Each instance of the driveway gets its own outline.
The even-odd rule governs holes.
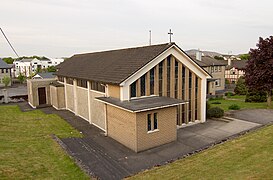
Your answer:
[[[102,179],[121,179],[125,177],[130,176],[146,169],[149,169],[155,166],[164,164],[199,151],[232,137],[236,137],[241,133],[262,126],[262,124],[254,122],[235,119],[227,122],[223,121],[209,120],[202,124],[198,124],[179,129],[178,130],[178,134],[177,141],[155,148],[138,153],[136,153],[109,137],[104,137],[104,132],[68,111],[58,111],[53,108],[49,107],[40,109],[46,113],[52,113],[57,114],[66,120],[70,124],[84,134],[84,138],[69,138],[61,139],[63,146],[70,155],[80,163],[82,168],[90,174],[92,174]],[[21,104],[21,109],[28,110],[25,106]],[[244,111],[240,111],[241,113],[240,117],[244,117]]]
[[[241,110],[233,112],[231,114],[232,117],[240,119],[247,121],[256,123],[265,125],[266,124],[273,122],[273,109],[244,109],[246,110]]]

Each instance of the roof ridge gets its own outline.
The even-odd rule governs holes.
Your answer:
[[[150,47],[160,46],[167,45],[171,46],[172,45],[176,43],[172,42],[170,43],[165,43],[152,45],[148,45],[135,47],[131,47],[118,49],[108,50],[103,51],[99,51],[84,53],[76,54],[72,56],[74,56],[87,55],[99,53],[103,53],[116,51],[127,50],[136,49]]]

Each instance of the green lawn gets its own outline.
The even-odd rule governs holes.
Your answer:
[[[257,131],[246,135],[234,140],[225,143],[209,149],[197,154],[164,166],[154,168],[136,175],[128,179],[201,179],[251,179],[272,179],[273,175],[273,126],[269,126]]]
[[[27,112],[21,112],[17,106],[0,106],[0,179],[89,179],[89,177],[85,174],[79,168],[50,136],[50,134],[54,134],[61,138],[70,137],[81,137],[80,133],[71,127],[71,126],[58,116],[53,114],[47,115],[38,110]]]
[[[216,107],[216,106],[221,108],[227,111],[229,110],[228,107],[233,104],[235,104],[239,105],[241,109],[265,109],[267,108],[267,104],[266,102],[260,103],[249,103],[244,102],[245,98],[245,96],[241,96],[235,95],[237,96],[231,96],[230,98],[218,100],[210,100],[209,102],[211,105],[211,107]],[[221,104],[212,104],[213,102],[221,102]],[[269,108],[273,108],[273,105],[272,107]]]

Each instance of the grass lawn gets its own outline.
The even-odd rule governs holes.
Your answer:
[[[50,134],[54,134],[61,138],[70,137],[81,137],[80,133],[71,127],[71,126],[58,116],[53,114],[48,115],[38,110],[27,112],[21,112],[17,106],[0,106],[0,179],[89,179],[89,177],[85,174],[79,168],[50,136]]]
[[[211,105],[211,107],[216,107],[216,106],[221,108],[227,111],[229,110],[228,107],[233,104],[235,104],[239,105],[241,109],[265,109],[267,108],[267,104],[266,102],[260,103],[254,103],[244,102],[245,98],[245,96],[241,96],[235,95],[237,96],[231,96],[230,98],[218,100],[210,100],[209,102]],[[215,101],[222,103],[220,104],[212,104],[213,102],[217,102]],[[270,108],[272,109],[273,108],[273,104]]]
[[[246,135],[239,138],[214,147],[197,154],[164,166],[154,168],[136,175],[128,179],[272,179],[273,175],[273,126],[271,125],[260,130]]]

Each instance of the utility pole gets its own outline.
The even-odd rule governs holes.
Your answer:
[[[2,29],[1,27],[0,30],[8,43],[11,48],[18,58],[19,58],[19,56],[17,52],[16,52],[14,48],[10,42]]]

